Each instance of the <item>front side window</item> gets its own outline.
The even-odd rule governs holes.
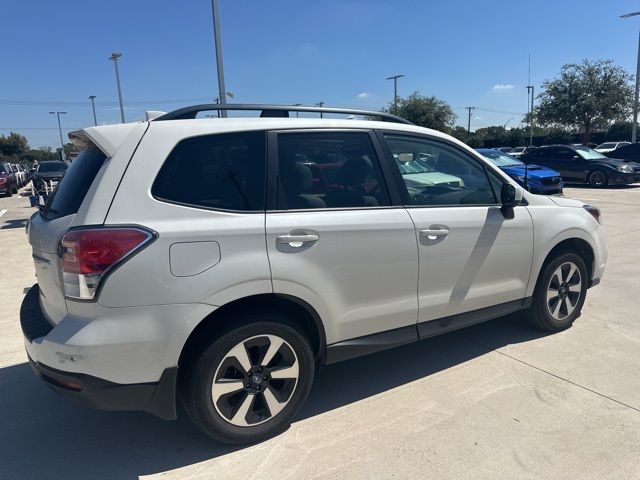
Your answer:
[[[278,209],[360,208],[386,206],[390,205],[390,198],[383,179],[378,159],[368,133],[350,132],[290,133],[278,135]]]
[[[392,134],[384,134],[385,138],[401,175],[407,190],[410,205],[475,205],[496,204],[496,199],[484,168],[479,162],[455,148],[438,141]],[[415,163],[424,167],[424,171],[415,172],[406,167]]]
[[[214,209],[246,211],[264,211],[265,183],[265,132],[241,132],[239,133],[209,135],[189,138],[179,142],[169,155],[159,172],[152,187],[152,195],[158,199],[170,202]]]

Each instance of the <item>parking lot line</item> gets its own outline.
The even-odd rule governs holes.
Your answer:
[[[7,211],[7,209],[3,209],[5,210],[1,210],[0,213],[0,217],[2,217]]]

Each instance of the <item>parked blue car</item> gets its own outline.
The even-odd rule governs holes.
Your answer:
[[[526,172],[527,177],[525,186],[525,164],[519,160],[504,153],[498,150],[488,149],[477,149],[476,151],[501,169],[522,186],[531,192],[537,194],[548,194],[546,195],[561,193],[564,185],[562,178],[560,173],[547,167],[536,165],[528,165]]]

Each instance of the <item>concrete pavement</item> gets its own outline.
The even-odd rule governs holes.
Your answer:
[[[199,435],[184,417],[175,422],[165,422],[143,413],[98,412],[78,407],[51,392],[34,377],[27,364],[17,316],[24,289],[35,282],[29,248],[24,233],[24,221],[32,211],[25,197],[0,198],[0,211],[7,210],[0,220],[0,437],[0,479],[130,479],[134,478],[193,479],[384,479],[388,478],[523,479],[640,479],[640,263],[640,187],[599,190],[567,188],[564,194],[601,206],[609,244],[609,262],[603,283],[589,291],[583,314],[568,331],[548,336],[528,326],[518,314],[404,347],[330,366],[321,371],[304,410],[288,431],[278,437],[255,446],[235,448],[222,447]]]

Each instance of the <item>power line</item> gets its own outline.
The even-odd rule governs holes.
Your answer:
[[[17,106],[75,106],[88,107],[86,101],[58,100],[32,100],[24,99],[18,100],[0,99],[0,105]],[[211,102],[211,98],[202,97],[198,98],[174,99],[136,100],[138,101],[127,101],[127,104],[138,105],[180,103]],[[119,105],[119,102],[115,101],[102,101],[97,104],[103,106],[115,106]]]

